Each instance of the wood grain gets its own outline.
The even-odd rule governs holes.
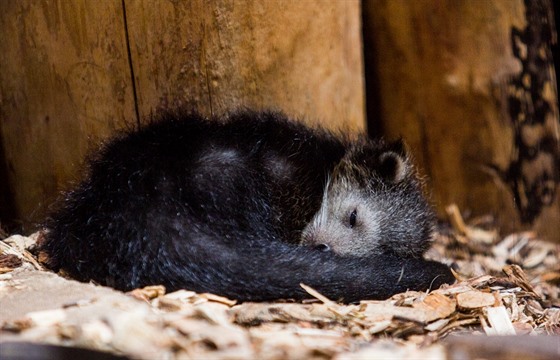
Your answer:
[[[155,109],[184,104],[205,113],[219,114],[242,107],[261,109],[277,109],[310,122],[321,122],[333,128],[345,127],[355,131],[364,130],[364,104],[359,9],[359,1],[330,2],[282,1],[263,2],[259,1],[201,1],[177,2],[126,1],[132,57],[137,84],[140,113],[144,115]]]
[[[27,225],[41,220],[47,206],[68,181],[77,177],[79,166],[88,148],[117,129],[145,118],[159,109],[180,106],[195,109],[204,114],[218,114],[241,108],[282,110],[290,115],[312,123],[321,122],[332,128],[344,128],[356,132],[365,130],[360,24],[360,4],[358,0],[330,2],[284,0],[267,2],[222,0],[164,1],[36,1],[0,1],[0,111],[1,117],[0,132],[6,155],[7,179],[14,198],[16,215]]]
[[[0,127],[8,170],[8,180],[13,196],[17,215],[24,224],[31,224],[42,220],[45,210],[60,190],[72,179],[77,177],[79,165],[91,144],[106,136],[129,121],[135,122],[131,81],[128,65],[121,4],[116,1],[91,2],[86,0],[41,2],[40,1],[0,1],[0,111],[1,123]]]
[[[546,238],[560,242],[560,196],[558,163],[549,159],[560,159],[560,122],[558,118],[558,98],[554,91],[546,90],[550,99],[551,109],[548,119],[532,119],[531,123],[545,122],[546,135],[535,149],[546,153],[542,162],[520,159],[521,117],[511,115],[511,80],[522,75],[523,63],[515,56],[512,44],[514,31],[526,31],[529,16],[534,20],[543,17],[527,15],[524,0],[484,1],[461,1],[449,0],[435,1],[369,0],[364,2],[364,15],[368,101],[373,107],[368,108],[368,119],[378,122],[375,128],[390,137],[403,136],[411,146],[418,162],[428,173],[435,200],[441,213],[448,204],[456,203],[462,210],[475,215],[490,213],[497,217],[504,232],[522,228],[533,228]],[[543,198],[554,196],[530,216],[525,215],[529,205],[517,200],[511,178],[521,178],[539,191],[544,186]],[[554,79],[553,68],[543,66],[536,72]],[[546,8],[546,0],[531,3]],[[546,46],[546,41],[539,45],[533,38],[533,46]],[[537,204],[541,199],[532,199]]]

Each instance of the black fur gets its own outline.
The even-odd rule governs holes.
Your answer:
[[[123,290],[154,284],[164,284],[169,291],[182,288],[219,294],[243,301],[258,301],[285,298],[301,299],[310,297],[298,284],[309,285],[332,299],[350,302],[362,299],[380,299],[408,289],[423,290],[452,282],[453,278],[448,268],[442,264],[421,259],[385,254],[369,258],[347,258],[297,245],[302,230],[319,208],[327,175],[343,156],[349,144],[345,141],[321,130],[312,130],[276,114],[247,112],[209,121],[196,115],[167,114],[139,130],[121,135],[104,146],[89,163],[89,175],[79,186],[68,194],[46,225],[48,231],[40,248],[48,254],[48,266],[55,270],[62,269],[80,281],[92,280]]]

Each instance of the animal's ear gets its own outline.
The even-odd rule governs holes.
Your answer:
[[[400,139],[391,142],[386,145],[386,150],[394,152],[402,157],[406,159],[408,155],[407,147],[404,141],[402,138],[398,138]]]
[[[401,140],[391,143],[386,143],[380,139],[355,144],[345,156],[339,167],[339,173],[346,171],[362,171],[361,176],[354,176],[358,179],[362,179],[367,183],[376,179],[383,181],[394,183],[398,183],[407,177],[413,169],[409,162],[405,144]],[[372,177],[373,174],[377,175]]]
[[[397,183],[403,180],[410,173],[411,169],[407,156],[406,147],[402,140],[399,140],[388,145],[386,149],[379,155],[379,174],[385,179],[391,182]]]

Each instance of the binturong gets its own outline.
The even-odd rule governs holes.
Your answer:
[[[429,244],[433,215],[426,203],[402,145],[364,139],[352,141],[321,129],[312,129],[277,113],[245,111],[208,119],[196,114],[168,110],[137,129],[121,133],[106,143],[88,159],[83,180],[61,198],[45,224],[45,235],[39,247],[50,269],[64,272],[77,280],[94,282],[126,291],[147,285],[162,284],[170,291],[184,288],[199,292],[209,292],[243,301],[265,301],[289,298],[299,300],[311,297],[299,284],[307,284],[333,300],[353,302],[363,299],[382,299],[407,290],[425,291],[455,281],[448,267],[440,263],[423,259],[421,255]]]

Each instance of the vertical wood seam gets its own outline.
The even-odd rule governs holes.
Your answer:
[[[209,101],[210,112],[211,116],[214,116],[212,93],[211,84],[208,69],[207,46],[207,40],[206,23],[204,23],[203,26],[203,39],[202,48],[204,63],[204,67],[206,84]]]
[[[128,60],[128,64],[130,71],[130,77],[132,85],[133,98],[136,121],[138,127],[140,126],[140,122],[139,107],[137,93],[135,78],[133,63],[131,51],[127,19],[125,0],[121,0],[122,5],[123,21],[125,36],[126,47]]]

